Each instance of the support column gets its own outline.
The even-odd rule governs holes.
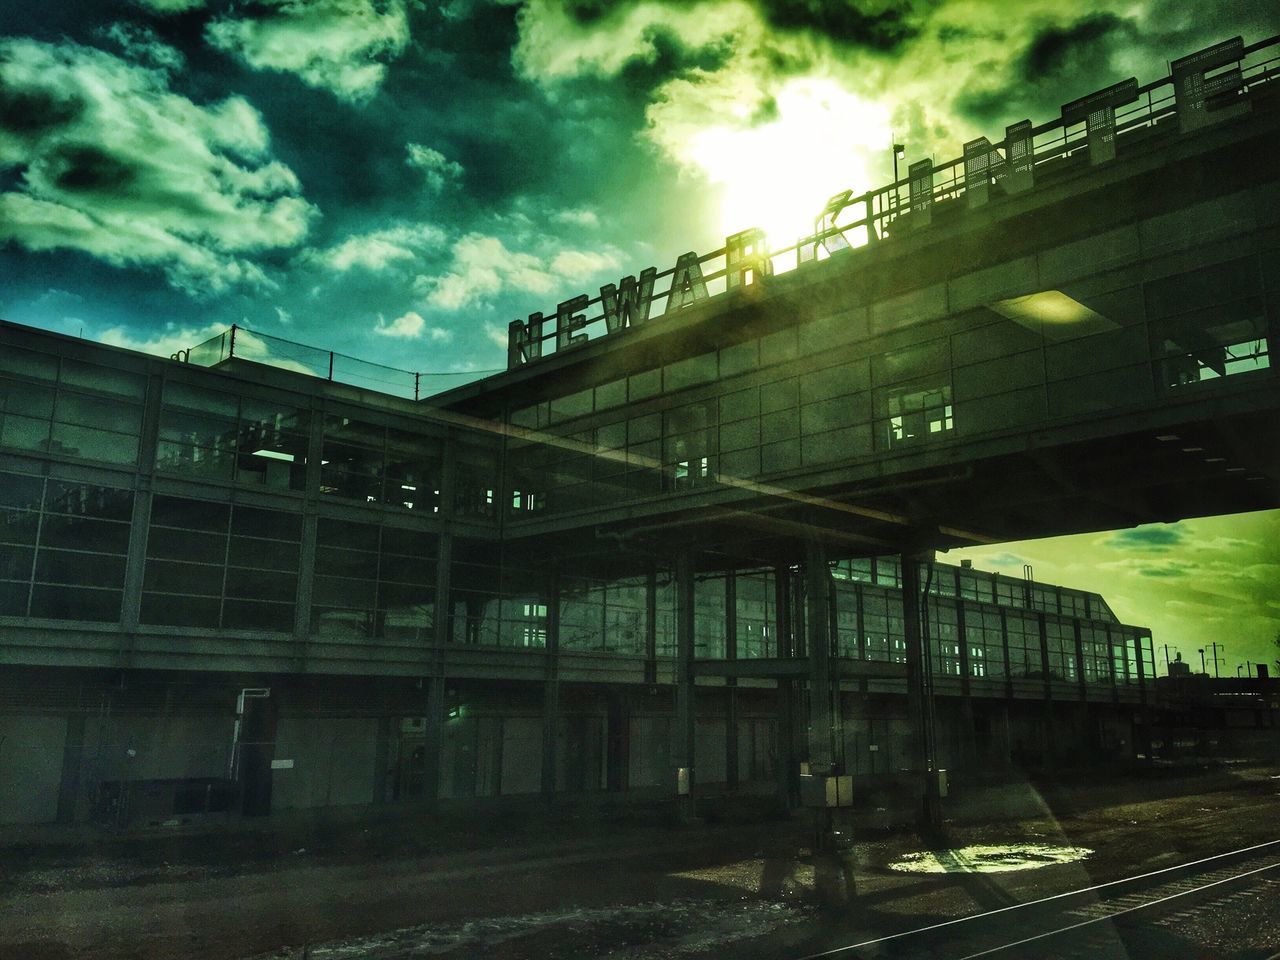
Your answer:
[[[907,653],[908,709],[915,734],[912,739],[912,769],[919,772],[924,779],[921,825],[923,832],[936,834],[941,828],[941,806],[934,748],[933,691],[929,676],[927,639],[921,630],[920,611],[922,596],[919,558],[904,553],[900,556],[905,644]]]
[[[83,763],[83,751],[86,721],[85,714],[76,712],[67,716],[62,766],[57,800],[56,821],[61,824],[76,823],[80,794],[80,782]]]
[[[434,677],[422,681],[425,687],[423,765],[422,797],[430,809],[435,810],[439,797],[440,771],[442,747],[446,680],[442,677]]]
[[[739,700],[736,677],[728,677],[726,681],[726,781],[731,789],[737,789],[740,780],[738,738],[739,734]],[[738,660],[737,639],[737,592],[736,571],[730,570],[726,576],[726,659],[733,661]]]
[[[625,692],[618,690],[610,690],[607,694],[608,713],[607,718],[607,728],[606,789],[613,794],[628,790],[629,756],[630,735],[629,730],[630,711]]]
[[[806,546],[805,571],[805,632],[809,671],[809,761],[811,774],[819,775],[834,774],[834,729],[832,713],[831,636],[830,573],[824,544],[811,540]]]
[[[695,783],[694,769],[695,707],[693,666],[694,652],[694,614],[695,594],[693,557],[689,551],[681,550],[675,558],[676,629],[675,696],[675,716],[671,754],[674,771],[678,818],[683,821],[693,820],[695,813],[692,791]]]
[[[797,779],[799,757],[796,749],[795,696],[794,682],[788,678],[779,678],[777,682],[776,716],[777,720],[777,776],[781,803],[786,810],[792,810],[799,804]],[[788,564],[782,563],[775,566],[775,605],[774,610],[776,655],[780,658],[791,658],[794,654],[792,630],[791,570]]]
[[[558,578],[553,578],[548,605],[547,643],[543,701],[542,767],[541,785],[543,798],[549,803],[554,801],[556,789],[557,757],[557,745],[559,725],[559,699],[560,687],[558,675],[559,621],[559,587]]]

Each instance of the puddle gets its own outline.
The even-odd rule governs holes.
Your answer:
[[[890,864],[889,869],[900,872],[915,873],[996,873],[1035,869],[1052,865],[1081,861],[1095,852],[1089,848],[1035,843],[1002,845],[977,845],[947,850],[909,854]]]
[[[543,960],[659,960],[701,953],[741,940],[763,936],[786,925],[808,919],[808,913],[801,906],[759,901],[684,900],[664,903],[644,903],[618,907],[545,912],[456,923],[422,925],[371,936],[309,946],[308,960],[407,960],[430,957],[526,956],[535,955]],[[258,956],[255,960],[269,960],[295,956],[288,949]],[[529,954],[520,949],[527,943],[536,952]]]

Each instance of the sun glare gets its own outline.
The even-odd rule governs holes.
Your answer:
[[[882,151],[888,156],[891,138],[888,109],[851,94],[829,79],[808,78],[789,81],[776,96],[777,113],[773,120],[751,128],[714,127],[701,131],[687,149],[692,160],[703,169],[710,180],[722,186],[721,226],[726,235],[754,226],[766,231],[774,248],[786,246],[813,230],[814,220],[830,197],[845,188],[866,189],[872,158]]]

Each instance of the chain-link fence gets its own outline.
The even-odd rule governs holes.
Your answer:
[[[381,393],[418,400],[499,371],[495,369],[451,372],[432,372],[401,369],[298,343],[233,325],[230,329],[186,350],[177,352],[172,358],[202,366],[213,366],[232,358],[252,361]]]

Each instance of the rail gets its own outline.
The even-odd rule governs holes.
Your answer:
[[[172,359],[210,368],[230,359],[241,359],[265,364],[333,382],[339,382],[416,401],[486,374],[500,372],[496,369],[438,372],[401,369],[265,334],[233,324],[229,329],[201,343],[170,355]]]
[[[965,960],[1024,954],[1015,952],[1035,944],[1042,949],[1053,939],[1075,935],[1109,921],[1160,912],[1174,905],[1181,906],[1280,868],[1280,839],[1254,845],[1130,877],[960,917],[807,955],[800,960],[828,960],[882,955],[886,949],[905,959],[917,948],[932,957],[940,941],[946,940],[949,954]],[[999,936],[998,929],[1017,929],[1013,940],[964,947],[961,938],[971,935],[985,937]],[[1071,912],[1088,907],[1096,915],[1083,918]],[[1185,886],[1186,880],[1202,876],[1206,882]],[[1028,930],[1029,923],[1038,923],[1038,929]],[[1143,893],[1155,894],[1135,901]],[[975,952],[961,952],[976,946]]]

